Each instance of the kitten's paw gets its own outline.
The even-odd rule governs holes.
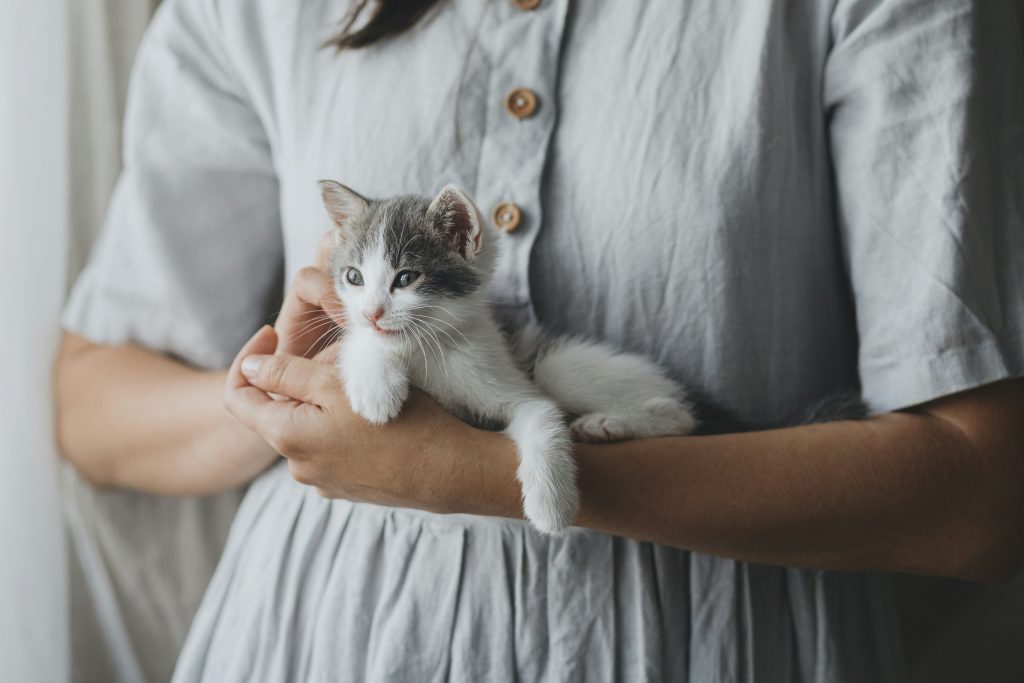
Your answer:
[[[570,437],[562,413],[554,403],[547,400],[533,400],[517,407],[506,432],[516,443],[520,459],[517,475],[522,486],[524,514],[536,529],[547,534],[560,534],[570,525],[579,507],[579,493],[576,480],[576,463]]]
[[[365,358],[353,353],[343,355],[339,367],[343,385],[353,411],[370,422],[376,424],[384,424],[397,417],[409,394],[409,383],[403,367],[392,359]]]
[[[378,385],[369,390],[356,387],[347,387],[350,402],[352,410],[373,424],[385,424],[398,416],[408,396],[407,386],[393,387]]]
[[[689,404],[673,398],[664,397],[650,399],[643,404],[635,422],[635,438],[650,438],[662,436],[684,436],[693,432],[698,427],[698,422]]]
[[[599,413],[591,413],[579,417],[570,424],[570,430],[575,440],[583,442],[596,442],[594,443],[619,441],[629,438],[625,422],[621,416],[606,415]]]
[[[541,484],[524,484],[524,514],[533,526],[545,534],[554,535],[562,533],[570,526],[579,506],[579,495],[574,479],[553,487]]]
[[[637,408],[627,413],[619,414],[592,413],[581,416],[571,423],[570,430],[576,440],[586,442],[610,442],[632,439],[668,436],[683,436],[693,432],[698,423],[690,408],[686,403],[673,398],[663,397],[650,399]]]
[[[550,435],[550,441],[543,446],[540,457],[526,458],[520,464],[518,476],[522,484],[524,513],[533,526],[543,533],[555,535],[569,527],[579,508],[579,494],[576,478],[576,467],[572,448],[564,427],[560,426],[559,431]]]

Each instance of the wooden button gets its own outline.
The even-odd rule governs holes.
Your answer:
[[[514,5],[520,10],[529,11],[537,8],[540,4],[542,0],[512,0]]]
[[[521,220],[521,210],[516,204],[509,202],[505,202],[497,205],[494,209],[492,216],[493,221],[496,227],[503,232],[510,233],[514,231],[519,227]]]
[[[505,109],[512,115],[519,119],[524,119],[532,116],[536,111],[538,104],[538,99],[536,94],[531,90],[524,88],[518,88],[509,92],[506,96],[504,102]]]

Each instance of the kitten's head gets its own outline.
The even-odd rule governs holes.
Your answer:
[[[451,185],[445,187],[434,200],[413,196],[403,196],[373,201],[334,181],[325,180],[320,183],[325,206],[335,225],[335,246],[332,262],[332,272],[337,292],[345,306],[349,324],[372,329],[384,338],[395,341],[433,336],[442,339],[455,337],[460,311],[468,300],[476,301],[490,278],[493,252],[484,239],[485,225],[475,205],[463,191]]]

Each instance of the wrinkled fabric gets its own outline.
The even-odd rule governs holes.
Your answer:
[[[601,339],[644,354],[748,420],[777,421],[838,390],[861,388],[873,411],[893,410],[1024,372],[1024,188],[1022,57],[1008,3],[959,0],[711,0],[596,3],[547,0],[528,13],[503,0],[447,2],[413,31],[370,49],[340,54],[318,48],[346,10],[335,1],[170,0],[161,10],[140,52],[126,128],[126,164],[104,236],[68,307],[67,326],[98,341],[143,343],[204,367],[222,367],[273,310],[286,278],[308,263],[328,223],[315,180],[333,177],[370,196],[435,192],[448,181],[465,186],[487,217],[499,202],[516,202],[524,219],[504,240],[491,297],[503,315]],[[266,473],[247,494],[178,663],[176,680],[508,680],[899,681],[899,644],[884,577],[763,567],[577,530],[564,539],[545,539],[519,521],[448,516],[321,500],[277,468]],[[533,89],[540,104],[534,116],[519,120],[504,110],[503,96],[517,86]]]
[[[520,522],[462,515],[441,516],[409,510],[327,500],[290,479],[286,465],[278,465],[251,487],[240,509],[225,554],[191,630],[174,681],[682,681],[898,680],[897,640],[884,584],[868,575],[789,571],[694,555],[688,552],[576,529],[559,539],[546,538]]]

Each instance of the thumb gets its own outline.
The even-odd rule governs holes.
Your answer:
[[[237,355],[229,369],[224,391],[224,404],[233,413],[239,416],[239,406],[249,403],[257,405],[274,400],[259,389],[251,386],[241,370],[242,362],[253,354],[272,354],[277,345],[277,334],[271,326],[264,326],[244,345]]]
[[[340,386],[336,371],[333,365],[295,356],[275,355],[250,355],[243,361],[241,369],[250,385],[266,392],[286,397],[306,403],[322,406],[328,405],[332,399],[340,394]]]
[[[243,357],[247,355],[272,353],[276,350],[278,343],[278,336],[276,331],[271,325],[263,325],[249,341],[243,349],[244,353],[238,354]]]
[[[273,354],[277,346],[278,337],[272,326],[264,325],[249,339],[236,356],[228,373],[228,388],[240,388],[249,384],[241,371],[241,365],[246,357],[256,354]]]

